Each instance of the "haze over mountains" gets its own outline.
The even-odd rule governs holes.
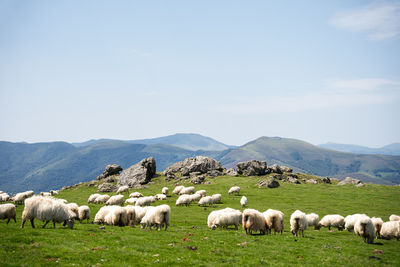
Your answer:
[[[220,161],[224,167],[234,167],[237,162],[253,159],[266,160],[269,165],[276,163],[291,167],[296,171],[323,176],[338,177],[353,176],[361,179],[366,182],[372,182],[382,184],[400,184],[400,156],[358,154],[341,152],[319,147],[299,140],[276,137],[262,137],[239,147],[233,147],[197,134],[176,134],[169,136],[151,139],[125,141],[104,139],[71,144],[64,142],[36,143],[32,144],[22,143],[0,142],[0,189],[11,193],[24,190],[31,189],[37,192],[60,188],[65,185],[70,185],[80,182],[92,180],[103,171],[107,164],[116,163],[126,168],[147,157],[153,156],[157,163],[157,171],[161,171],[176,162],[199,155],[210,156]]]
[[[349,144],[340,144],[336,143],[328,142],[329,143],[317,145],[320,147],[339,151],[352,153],[367,154],[373,154],[394,155],[400,155],[400,143],[394,143],[384,146],[380,148],[372,148],[364,146],[355,145]]]

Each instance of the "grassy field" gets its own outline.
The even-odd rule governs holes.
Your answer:
[[[344,216],[355,213],[365,213],[371,216],[380,216],[385,222],[392,213],[399,214],[400,200],[400,187],[373,185],[357,188],[353,186],[343,186],[320,184],[303,184],[297,185],[282,183],[280,187],[275,189],[261,189],[256,186],[261,177],[218,177],[209,180],[212,184],[195,186],[196,190],[205,189],[208,194],[221,193],[223,203],[205,208],[194,205],[187,207],[175,207],[177,196],[173,195],[165,201],[157,201],[156,205],[163,203],[171,205],[171,224],[167,231],[143,230],[139,228],[106,226],[103,230],[97,225],[77,222],[73,230],[57,225],[57,229],[53,229],[50,222],[45,230],[41,228],[42,223],[36,220],[36,228],[32,229],[29,222],[20,230],[21,216],[23,205],[17,206],[17,224],[11,221],[8,227],[4,221],[0,221],[0,266],[32,266],[55,265],[80,266],[141,266],[145,265],[218,266],[253,266],[272,265],[277,266],[298,265],[352,265],[356,266],[377,265],[400,266],[400,242],[393,240],[376,240],[374,244],[365,244],[360,237],[346,231],[329,231],[323,228],[319,232],[308,228],[304,238],[296,238],[290,233],[289,220],[291,213],[298,208],[306,213],[315,212],[321,217],[327,214],[340,214]],[[239,203],[241,196],[228,196],[227,191],[233,185],[241,186],[241,194],[248,197],[248,207],[264,211],[269,208],[278,209],[285,213],[285,233],[280,234],[248,236],[243,229],[211,230],[207,227],[207,216],[213,210],[228,207],[242,209]],[[96,188],[83,185],[76,188],[62,191],[59,197],[80,205],[87,204],[88,195],[96,192]],[[161,192],[162,186],[168,186],[171,193],[176,184],[166,182],[163,176],[155,178],[149,188],[137,190],[145,195],[151,195]],[[92,219],[102,205],[90,204]]]

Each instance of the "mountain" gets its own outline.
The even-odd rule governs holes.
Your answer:
[[[224,166],[230,167],[235,166],[237,162],[251,159],[266,160],[269,165],[276,163],[282,165],[286,165],[291,167],[296,171],[322,176],[327,176],[343,178],[350,175],[360,177],[363,181],[384,184],[396,184],[400,183],[400,156],[377,155],[355,154],[340,152],[319,147],[300,140],[276,137],[262,137],[230,151],[224,155],[218,158]]]
[[[395,143],[384,146],[380,148],[372,148],[364,146],[355,145],[349,144],[341,144],[329,142],[327,143],[318,145],[319,147],[345,152],[363,154],[373,154],[394,155],[400,155],[400,143]]]

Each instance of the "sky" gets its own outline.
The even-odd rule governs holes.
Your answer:
[[[102,138],[130,140],[158,137],[178,133],[198,133],[231,145],[241,145],[262,136],[276,136],[300,139],[315,144],[331,142],[378,147],[400,141],[400,1],[161,1],[25,1],[1,0],[0,5],[0,140],[16,142],[39,142],[58,141],[77,142]]]

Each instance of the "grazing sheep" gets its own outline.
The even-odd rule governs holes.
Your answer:
[[[264,216],[268,234],[270,234],[272,229],[274,229],[274,233],[279,232],[282,234],[284,229],[284,213],[278,210],[269,209],[263,213]]]
[[[393,214],[389,217],[389,221],[400,221],[400,216]]]
[[[40,192],[39,196],[40,194],[40,196],[49,197],[53,195],[49,192]]]
[[[385,239],[389,239],[396,238],[398,241],[400,238],[400,221],[390,221],[382,223],[382,227],[380,232],[380,236]]]
[[[315,228],[316,230],[320,230],[321,227],[328,227],[329,230],[331,230],[331,227],[335,227],[338,228],[339,231],[342,231],[345,227],[344,217],[340,215],[336,214],[332,215],[327,215],[322,218]]]
[[[230,208],[224,208],[226,209],[218,210],[214,211],[209,214],[208,219],[208,227],[214,230],[219,227],[224,228],[226,228],[231,225],[234,225],[236,230],[238,230],[238,224],[239,226],[242,222],[242,214],[239,210],[235,210]]]
[[[123,185],[125,186],[120,186],[117,190],[116,194],[118,194],[125,193],[125,192],[129,193],[129,186]]]
[[[319,215],[314,213],[309,213],[311,214],[307,214],[306,216],[308,227],[313,226],[314,226],[314,230],[317,225],[319,220]]]
[[[53,226],[55,229],[55,224],[63,222],[63,226],[67,225],[71,229],[73,228],[75,215],[66,204],[56,199],[38,196],[34,196],[25,200],[25,206],[22,215],[22,221],[21,228],[25,228],[24,227],[26,220],[30,220],[33,229],[34,227],[35,229],[34,222],[35,217],[40,220],[45,221],[45,223],[42,227],[44,229],[48,222],[53,221]]]
[[[242,207],[243,208],[247,206],[247,198],[244,196],[243,195],[240,201],[240,203]]]
[[[134,224],[140,224],[141,221],[143,217],[144,217],[148,210],[149,210],[155,207],[151,206],[147,206],[143,207],[138,206],[134,206],[135,210],[135,217]]]
[[[154,203],[156,200],[156,198],[152,196],[148,196],[146,197],[142,197],[137,199],[135,205],[136,206],[148,206],[152,204],[150,203]]]
[[[101,195],[97,197],[94,201],[94,203],[99,204],[103,204],[107,202],[110,198],[110,196],[108,195]]]
[[[231,187],[228,192],[228,194],[234,194],[234,193],[238,195],[240,194],[240,187],[236,186],[232,187]]]
[[[206,196],[204,197],[203,197],[199,200],[198,205],[200,206],[204,205],[203,206],[207,205],[211,206],[213,204],[212,199],[212,197],[210,196]]]
[[[126,209],[123,207],[122,207],[114,205],[112,206],[110,206],[110,210],[104,218],[104,224],[116,226],[120,226],[120,227],[128,225],[129,222],[128,221]]]
[[[147,225],[150,229],[154,225],[159,231],[164,226],[166,231],[168,227],[170,222],[170,208],[169,206],[164,204],[165,205],[160,205],[148,210],[145,215],[142,219],[140,223],[141,224],[141,228],[144,229]]]
[[[179,195],[180,191],[185,187],[181,185],[177,186],[176,186],[173,191],[172,193],[175,194]]]
[[[221,196],[222,198],[221,194],[214,194],[212,195],[213,203],[221,203]]]
[[[242,222],[242,226],[245,230],[246,234],[253,234],[253,230],[254,232],[259,231],[263,236],[266,232],[266,225],[264,215],[260,212],[254,209],[246,209],[243,211]]]
[[[0,193],[0,202],[5,202],[9,200],[10,198],[10,196],[6,193],[2,192],[4,193]]]
[[[358,217],[366,215],[364,214],[354,214],[346,216],[344,220],[345,224],[345,229],[349,231],[349,232],[353,232],[354,228],[354,226],[358,218]]]
[[[384,222],[383,221],[380,217],[372,217],[371,220],[374,226],[375,230],[375,234],[377,238],[378,238],[382,237],[380,235],[380,231],[382,226]]]
[[[163,187],[161,191],[161,193],[167,196],[168,196],[169,192],[169,191],[168,187]]]
[[[78,218],[81,224],[84,219],[87,219],[87,223],[89,223],[90,217],[90,208],[88,206],[84,205],[85,206],[79,206],[78,211]]]
[[[368,216],[364,215],[366,216],[359,216],[354,226],[354,232],[358,235],[362,237],[366,243],[372,244],[375,238],[375,229],[373,224],[371,220]]]
[[[197,194],[196,192],[195,194],[189,195],[191,203],[192,202],[197,202],[202,198],[201,195]]]
[[[97,193],[90,195],[87,202],[89,203],[87,204],[91,203],[95,203],[96,198],[102,195],[99,194]]]
[[[166,200],[167,198],[168,197],[164,194],[156,194],[155,196],[156,200]]]
[[[195,189],[193,186],[189,186],[191,187],[185,187],[181,190],[180,190],[179,194],[181,195],[186,194],[193,194]]]
[[[135,205],[136,202],[138,198],[129,198],[125,200],[126,205],[127,204],[130,204]]]
[[[32,197],[34,194],[34,192],[32,191],[27,191],[25,192],[17,193],[13,198],[14,203],[22,203],[26,200],[25,199]]]
[[[54,198],[54,199],[58,199],[57,200],[62,202],[62,203],[66,204],[69,202],[67,200],[63,199]]]
[[[78,212],[79,208],[78,205],[75,203],[68,203],[70,204],[66,204],[71,211],[75,214],[74,219],[78,219],[79,217],[79,210]]]
[[[205,197],[206,195],[206,190],[199,190],[195,192],[195,194],[199,194],[201,197]]]
[[[57,195],[59,195],[59,191],[57,190],[50,190],[50,192],[52,196]]]
[[[106,201],[106,205],[118,205],[122,206],[124,202],[124,196],[122,195],[115,195],[111,197]]]
[[[135,224],[136,215],[136,211],[135,206],[129,205],[125,207],[124,207],[126,212],[128,225],[130,226]]]
[[[96,214],[94,219],[94,223],[99,224],[104,224],[105,222],[105,216],[110,212],[111,208],[111,206],[104,206],[99,209],[99,210]]]
[[[297,237],[300,231],[302,235],[302,237],[304,237],[304,229],[305,231],[308,227],[307,221],[306,214],[300,211],[301,210],[297,210],[291,215],[290,219],[291,233]]]
[[[142,196],[144,195],[139,192],[134,192],[130,194],[129,197],[132,198],[137,198],[144,197]]]
[[[7,226],[11,219],[13,219],[16,224],[16,206],[12,204],[8,203],[9,204],[1,204],[0,207],[0,219],[8,219],[7,224]]]
[[[189,206],[192,201],[192,199],[190,195],[184,194],[185,195],[180,195],[176,201],[176,206],[180,206],[184,205]]]

